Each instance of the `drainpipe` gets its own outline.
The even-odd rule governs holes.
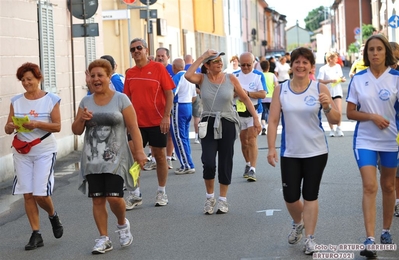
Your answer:
[[[76,116],[76,102],[75,83],[75,74],[74,69],[75,71],[74,60],[74,48],[73,27],[72,7],[72,1],[69,2],[70,5],[69,10],[71,10],[70,13],[70,27],[71,47],[71,59],[72,79],[72,94],[73,102],[72,100],[73,112],[73,117],[75,120]],[[78,136],[76,135],[74,135],[74,151],[77,151],[78,149]]]
[[[119,46],[120,51],[120,55],[119,60],[117,63],[117,64],[121,64],[120,69],[122,69],[122,73],[124,76],[124,69],[125,71],[124,65],[124,61],[125,53],[124,51],[126,48],[123,43],[123,37],[121,37],[120,32],[120,20],[115,20],[114,23],[114,27],[115,35],[119,37],[119,42],[120,48]],[[113,8],[114,10],[118,10],[118,7],[117,0],[114,0],[113,3]]]
[[[212,2],[212,14],[213,20],[212,18],[213,22],[213,31],[211,32],[215,33],[216,29],[215,22],[215,4],[213,0]]]

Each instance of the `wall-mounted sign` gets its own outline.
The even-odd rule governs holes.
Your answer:
[[[102,11],[102,16],[103,20],[123,20],[130,19],[130,14],[129,10],[125,9],[123,10],[106,10]]]

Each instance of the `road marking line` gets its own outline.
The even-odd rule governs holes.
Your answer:
[[[265,212],[266,216],[273,216],[273,214],[276,210],[276,212],[281,211],[280,209],[269,209],[265,210],[257,211],[257,213],[260,213]]]

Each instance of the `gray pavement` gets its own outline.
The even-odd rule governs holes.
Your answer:
[[[287,240],[291,222],[282,197],[279,165],[273,169],[267,162],[267,144],[265,136],[258,136],[259,153],[257,171],[257,182],[251,184],[242,178],[244,163],[241,153],[239,140],[235,145],[235,151],[232,184],[229,189],[228,200],[230,205],[228,214],[207,216],[202,213],[205,197],[205,190],[202,177],[201,156],[201,147],[192,141],[192,152],[197,173],[178,177],[170,170],[166,191],[169,198],[169,205],[162,207],[154,207],[157,184],[155,171],[143,171],[141,177],[141,188],[144,204],[127,213],[134,239],[133,244],[127,248],[120,248],[115,228],[116,220],[110,211],[109,216],[109,235],[114,244],[114,250],[102,256],[91,256],[91,249],[98,234],[92,215],[91,200],[77,190],[77,175],[79,152],[58,160],[56,167],[56,180],[53,201],[66,230],[62,239],[55,239],[52,234],[51,226],[44,211],[40,209],[41,227],[45,246],[34,251],[25,251],[24,246],[28,241],[31,231],[24,211],[22,198],[9,200],[11,189],[5,183],[0,191],[0,233],[2,237],[0,245],[0,259],[133,259],[140,260],[171,259],[227,259],[254,260],[277,259],[313,259],[302,252],[302,241],[296,245],[288,245]],[[345,131],[345,137],[328,138],[330,151],[319,194],[319,219],[315,235],[317,243],[322,245],[361,244],[365,237],[361,205],[362,194],[361,179],[352,152],[353,131]],[[382,229],[382,214],[381,195],[379,191],[377,204],[376,238]],[[399,259],[399,251],[381,251],[378,259]],[[399,218],[394,218],[391,229],[395,242],[399,241]],[[354,259],[365,259],[356,251],[340,251],[354,254]],[[178,163],[174,162],[174,166],[178,168]],[[345,114],[342,120],[347,121]]]

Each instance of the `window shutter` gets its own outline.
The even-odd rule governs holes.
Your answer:
[[[97,58],[96,51],[96,44],[95,37],[85,37],[85,41],[87,53],[86,52],[87,57],[87,61],[89,65],[93,60],[94,60]],[[92,18],[87,19],[87,23],[94,23],[95,21],[94,17],[90,17]]]
[[[42,89],[48,92],[57,93],[56,78],[55,55],[54,32],[53,8],[50,2],[40,0],[38,3],[38,15],[39,37],[40,59],[40,64],[43,75]]]

